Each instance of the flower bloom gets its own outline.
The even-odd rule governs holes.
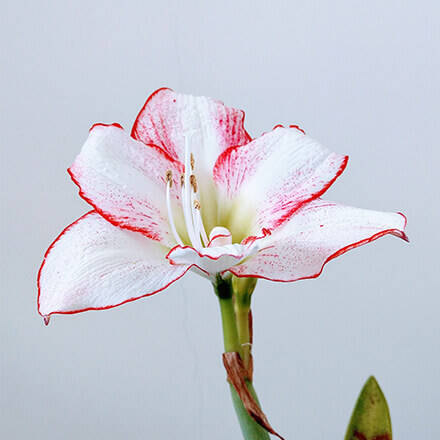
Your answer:
[[[295,126],[285,127],[279,126],[253,140],[243,127],[244,113],[209,98],[178,94],[168,89],[158,89],[146,102],[129,134],[118,124],[94,124],[78,157],[68,171],[80,190],[80,196],[94,208],[66,228],[47,250],[38,277],[38,311],[47,319],[53,313],[69,313],[110,308],[161,291],[180,278],[190,269],[210,279],[229,273],[239,277],[255,277],[284,282],[317,277],[327,262],[353,248],[389,234],[405,239],[406,218],[401,213],[386,213],[349,207],[320,198],[345,169],[348,157],[330,151]]]

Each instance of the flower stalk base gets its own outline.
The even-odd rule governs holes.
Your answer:
[[[269,434],[250,414],[244,403],[240,394],[247,394],[252,401],[252,406],[258,410],[252,412],[257,419],[260,412],[264,421],[265,417],[261,410],[260,406],[252,381],[252,365],[251,348],[252,340],[250,304],[250,294],[240,295],[240,292],[234,291],[232,281],[218,278],[214,288],[219,299],[222,322],[224,344],[225,354],[229,353],[238,354],[243,373],[247,377],[238,377],[231,381],[229,369],[227,367],[229,384],[234,408],[245,440],[269,440]],[[246,388],[241,393],[237,392],[237,383]]]
[[[243,404],[240,398],[232,385],[230,385],[230,389],[233,403],[234,407],[241,429],[243,436],[245,440],[268,440],[270,439],[269,435],[266,430],[259,425],[248,413]],[[248,389],[253,396],[257,403],[259,404],[257,396],[251,381],[246,381]]]

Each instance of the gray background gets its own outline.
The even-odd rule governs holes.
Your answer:
[[[374,372],[389,399],[396,439],[435,439],[440,435],[438,243],[439,212],[438,197],[439,33],[437,1],[230,2],[160,1],[116,2],[109,1],[3,2],[0,31],[1,51],[1,189],[2,193],[1,396],[0,438],[21,439],[240,439],[221,363],[222,341],[216,300],[207,281],[189,276],[161,294],[108,311],[58,317],[46,329],[36,312],[36,274],[45,249],[63,227],[88,210],[65,171],[79,151],[93,122],[118,122],[129,128],[148,94],[164,84],[179,91],[215,97],[247,111],[247,128],[254,137],[277,123],[298,123],[333,150],[351,155],[349,167],[326,197],[349,204],[381,210],[400,210],[408,214],[410,245],[389,236],[331,262],[319,279],[287,284],[259,282],[254,298],[256,385],[271,423],[289,439],[342,439],[356,397],[365,379]]]

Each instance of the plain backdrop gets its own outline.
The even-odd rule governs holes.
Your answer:
[[[280,123],[295,123],[333,150],[350,155],[349,167],[325,197],[355,206],[390,211],[402,211],[407,215],[410,244],[389,236],[332,261],[319,279],[283,284],[259,281],[254,297],[256,387],[273,426],[289,439],[342,439],[358,392],[370,373],[376,376],[389,400],[396,439],[436,439],[440,436],[439,273],[439,82],[440,74],[438,8],[437,1],[190,1],[7,1],[2,3],[0,34],[2,246],[1,275],[1,392],[0,437],[11,439],[240,439],[240,433],[231,404],[221,360],[222,343],[218,305],[209,283],[190,275],[158,295],[107,311],[55,317],[46,329],[36,311],[36,275],[45,250],[61,229],[89,209],[66,173],[94,122],[118,122],[129,129],[149,93],[164,85],[181,92],[211,96],[246,111],[246,128],[254,137]]]

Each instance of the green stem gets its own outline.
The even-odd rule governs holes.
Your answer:
[[[228,298],[219,298],[220,308],[221,313],[222,321],[224,344],[225,352],[240,352],[240,346],[235,316],[234,306],[232,297]]]
[[[249,342],[249,323],[248,319],[249,313],[249,307],[245,313],[243,309],[238,309],[238,317],[234,308],[234,302],[232,296],[232,286],[221,285],[214,286],[219,299],[222,322],[225,352],[238,352],[242,356],[247,356],[242,351],[241,341]],[[267,432],[258,424],[252,419],[244,407],[240,398],[231,384],[230,389],[234,407],[240,425],[244,440],[269,440],[270,438]],[[251,382],[246,380],[246,385],[257,403],[259,403],[256,393]]]
[[[249,364],[251,353],[250,337],[249,316],[250,307],[236,307],[236,316],[237,326],[239,338],[239,342],[241,350],[242,358],[245,368],[249,367]]]
[[[242,402],[232,385],[230,385],[230,389],[234,407],[237,415],[243,436],[244,440],[269,440],[270,437],[266,430],[263,428],[252,419],[244,407]],[[255,399],[258,404],[259,404],[257,396],[252,384],[253,383],[247,382],[247,386],[249,390]]]
[[[251,297],[257,282],[257,278],[239,278],[233,277],[232,282],[233,289],[235,296],[235,308],[236,318],[242,357],[243,362],[246,368],[248,368],[251,357],[251,338],[250,331],[251,333],[250,321]]]

